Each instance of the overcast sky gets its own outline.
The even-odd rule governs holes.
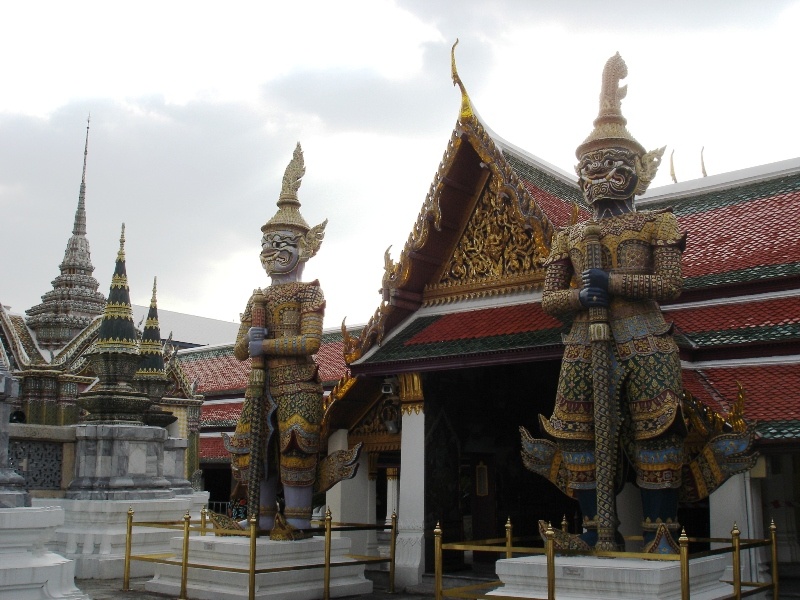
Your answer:
[[[307,2],[75,2],[5,2],[0,9],[0,209],[3,255],[0,265],[0,301],[20,313],[39,302],[59,270],[77,206],[87,114],[91,113],[87,182],[87,228],[99,289],[107,296],[122,222],[126,223],[127,267],[133,303],[148,304],[154,275],[158,275],[160,308],[237,322],[252,289],[269,284],[259,262],[261,227],[275,212],[282,174],[297,141],[304,147],[306,173],[300,192],[303,215],[311,225],[330,219],[320,253],[307,264],[305,279],[319,278],[329,303],[324,326],[365,323],[379,305],[384,250],[391,245],[394,259],[399,255],[426,195],[458,115],[460,97],[450,78],[450,46],[460,37],[456,55],[459,72],[484,123],[502,138],[571,173],[575,148],[590,131],[597,110],[602,66],[618,50],[628,64],[628,94],[622,105],[631,133],[648,149],[667,144],[680,182],[700,177],[700,148],[710,175],[799,156],[800,118],[797,114],[797,33],[800,29],[800,2],[726,0],[653,2],[537,1],[326,0]],[[667,160],[653,186],[670,183]]]

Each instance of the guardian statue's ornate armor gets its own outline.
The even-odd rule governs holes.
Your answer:
[[[310,283],[296,282],[270,286],[264,292],[266,311],[266,335],[263,342],[270,395],[276,406],[278,433],[272,440],[277,443],[267,454],[272,463],[268,468],[268,472],[279,468],[281,483],[285,486],[306,486],[314,484],[322,413],[322,388],[312,356],[320,347],[325,301],[318,280]],[[246,480],[249,467],[249,435],[252,416],[252,403],[247,396],[234,439],[242,440],[241,449],[248,450],[247,454],[234,455],[233,464],[239,476]],[[243,361],[249,358],[249,330],[252,325],[252,297],[244,310],[234,351],[236,358]]]
[[[276,214],[263,227],[261,262],[271,281],[270,287],[255,290],[243,312],[234,350],[237,360],[251,360],[251,370],[241,415],[233,437],[225,437],[226,446],[231,453],[234,476],[248,488],[248,513],[251,518],[259,514],[259,529],[270,530],[272,539],[297,539],[310,524],[314,486],[323,491],[340,479],[354,475],[358,449],[353,453],[335,453],[319,463],[320,431],[323,414],[323,390],[312,355],[320,349],[325,300],[318,281],[308,283],[300,281],[305,262],[315,255],[321,244],[327,221],[311,228],[299,212],[298,190],[305,171],[302,152],[299,143],[285,172]],[[283,515],[276,511],[281,488],[285,503]],[[335,468],[322,468],[330,464]]]
[[[576,170],[585,201],[593,212],[591,220],[564,228],[555,234],[546,266],[542,305],[545,312],[573,322],[567,335],[553,414],[548,418],[540,416],[540,424],[548,439],[534,439],[522,428],[524,462],[528,468],[546,477],[579,502],[584,518],[582,535],[562,538],[562,547],[614,550],[620,546],[615,498],[620,486],[623,460],[632,465],[641,491],[646,552],[674,552],[679,491],[692,501],[706,496],[732,474],[753,466],[754,456],[748,452],[753,433],[744,426],[735,434],[703,430],[708,443],[701,453],[686,457],[687,422],[682,407],[683,393],[679,352],[660,310],[659,302],[676,300],[682,288],[681,257],[686,240],[672,212],[636,211],[633,197],[644,192],[653,178],[665,148],[648,152],[629,134],[620,106],[627,89],[618,85],[628,71],[618,53],[604,67],[599,113],[592,132],[578,148]]]

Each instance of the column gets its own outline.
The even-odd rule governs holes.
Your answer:
[[[402,420],[401,445],[401,467],[403,471],[403,484],[399,489],[398,535],[396,553],[396,586],[401,589],[420,583],[425,564],[424,549],[424,471],[425,425],[423,408],[424,402],[421,380],[418,373],[407,373],[398,375],[400,393]]]
[[[749,471],[741,474],[734,475],[709,496],[710,536],[730,539],[733,526],[735,522],[743,539],[767,537],[764,530],[759,480],[752,479]],[[743,553],[741,563],[743,580],[756,581],[769,581],[769,558],[763,548],[752,552]],[[722,578],[728,580],[733,579],[730,565]]]
[[[326,492],[326,502],[332,514],[333,522],[366,523],[375,523],[375,496],[373,492],[370,499],[369,487],[374,488],[374,481],[371,487],[368,475],[368,453],[363,453],[359,459],[359,466],[355,477],[342,481]],[[362,555],[366,554],[368,536],[366,531],[353,531],[342,533],[334,533],[334,536],[351,538],[351,553]],[[348,430],[342,429],[334,432],[330,435],[328,442],[328,449],[330,453],[348,448]]]
[[[387,526],[391,525],[392,518],[392,514],[398,511],[399,485],[399,468],[386,468],[387,502],[387,509],[385,523]]]

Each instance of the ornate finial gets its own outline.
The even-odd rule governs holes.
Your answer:
[[[283,178],[280,199],[292,199],[297,200],[299,187],[301,186],[302,178],[305,173],[305,168],[302,149],[300,143],[298,142],[294,151],[293,156],[286,168]]]
[[[621,100],[626,97],[627,91],[627,85],[623,86],[619,86],[620,80],[626,78],[628,74],[626,64],[618,52],[607,61],[603,71],[600,99],[600,108],[598,116],[598,120],[602,118],[613,118],[618,119],[624,126],[627,121],[622,115],[621,110]]]
[[[157,290],[157,278],[158,277],[154,276],[154,281],[152,291],[151,303],[150,304],[151,307],[156,306],[157,302],[156,296]]]
[[[88,149],[88,141],[90,125],[90,113],[87,118],[87,122],[85,143],[84,156],[82,176],[82,185],[85,184],[86,167],[87,163]]]
[[[124,248],[125,240],[125,225],[123,221],[121,228],[120,241],[120,246],[118,251],[117,260],[125,262],[125,252]]]
[[[305,170],[302,149],[298,141],[292,158],[287,167],[284,175],[281,194],[277,203],[278,211],[268,222],[261,227],[261,232],[290,230],[301,234],[303,239],[300,260],[305,261],[314,256],[322,243],[327,220],[311,228],[300,213],[300,204],[297,193]]]
[[[468,119],[474,117],[474,112],[468,95],[465,87],[458,74],[456,65],[455,54],[455,49],[459,42],[458,38],[457,38],[451,49],[451,73],[454,85],[456,85],[460,88],[462,99],[460,113],[460,119]]]
[[[266,224],[261,227],[262,232],[269,230],[282,230],[289,229],[298,231],[305,235],[310,227],[299,212],[300,204],[298,197],[298,191],[305,173],[305,168],[302,149],[298,141],[293,156],[286,168],[283,178],[281,193],[277,203],[278,211]]]
[[[670,157],[670,175],[673,182],[673,183],[677,183],[677,180],[675,172],[674,163],[674,148],[671,152]]]
[[[704,162],[704,147],[701,147],[701,166],[702,176],[707,178],[707,174]]]
[[[640,156],[645,155],[645,150],[625,128],[627,121],[623,116],[621,110],[621,101],[626,95],[628,86],[619,86],[619,81],[627,76],[627,66],[620,55],[617,53],[607,61],[603,71],[600,99],[600,106],[598,115],[594,122],[594,130],[576,150],[576,155],[579,159],[585,154],[594,150],[618,147],[625,148]]]

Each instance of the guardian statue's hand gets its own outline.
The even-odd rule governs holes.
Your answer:
[[[608,291],[609,273],[602,269],[596,268],[584,270],[581,276],[582,282],[582,286],[585,288],[599,288],[605,291]]]
[[[249,348],[249,354],[251,357],[258,356],[262,356],[264,353],[262,344],[267,332],[266,328],[258,327],[252,327],[248,330]]]
[[[597,287],[588,287],[579,291],[579,299],[582,305],[587,308],[600,307],[607,307],[609,304],[609,295],[607,290]]]

